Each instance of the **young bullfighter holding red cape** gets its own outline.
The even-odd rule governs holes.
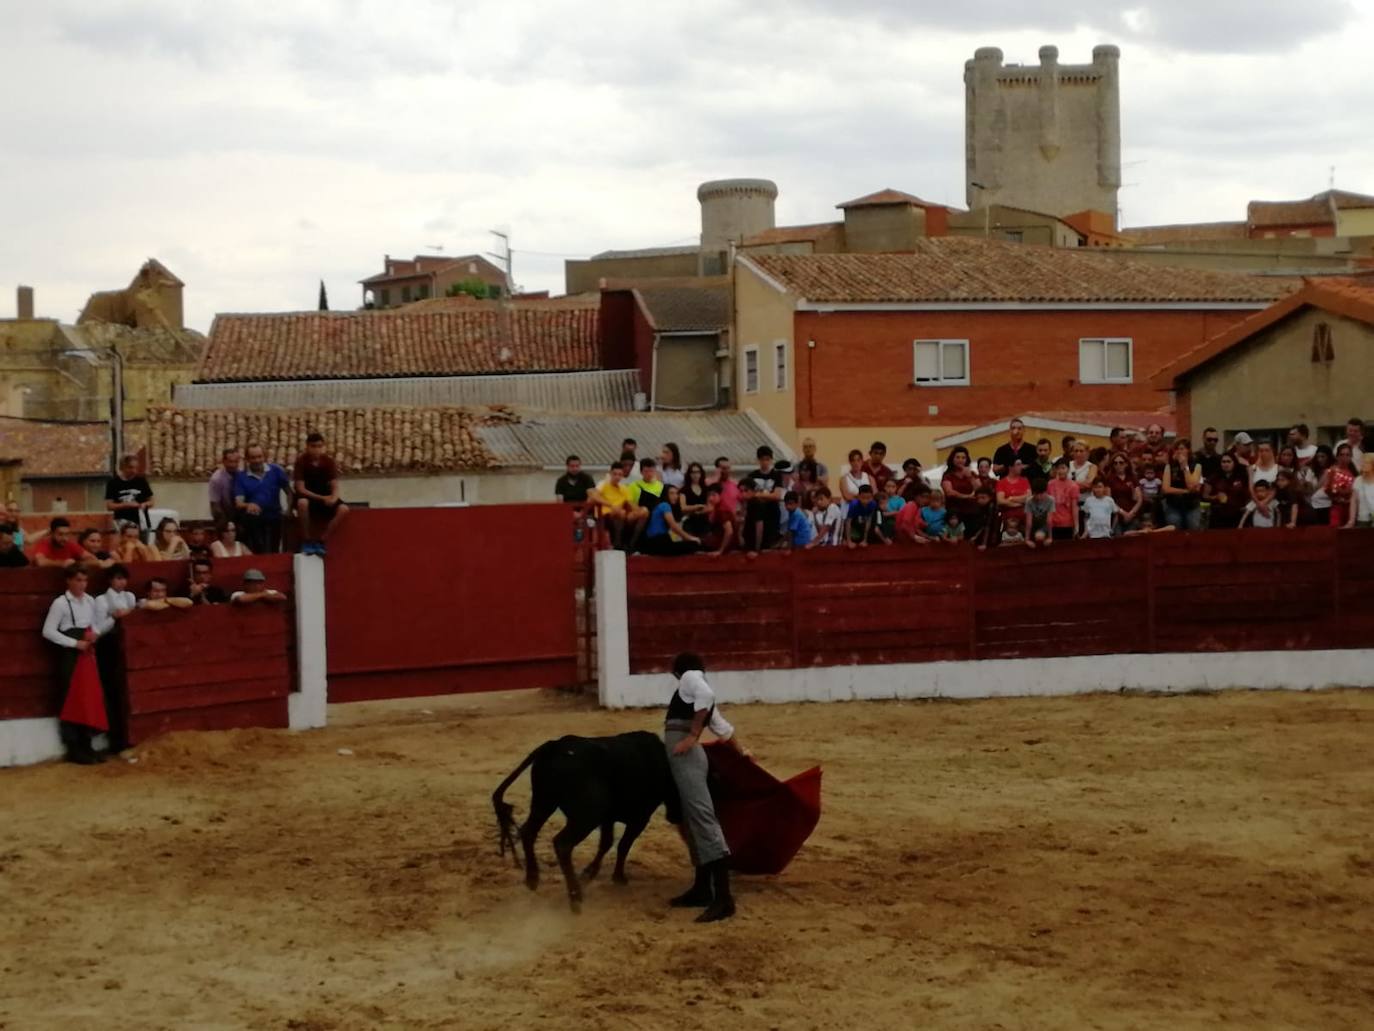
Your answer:
[[[66,591],[52,602],[42,629],[43,638],[59,647],[58,684],[64,700],[60,715],[60,730],[68,761],[89,766],[104,760],[91,745],[95,733],[108,730],[108,723],[94,646],[99,633],[100,619],[95,599],[87,593],[88,574],[78,566],[71,566],[66,575]]]
[[[735,915],[735,905],[730,890],[729,848],[716,815],[707,780],[709,761],[699,739],[708,726],[713,734],[747,756],[732,727],[718,711],[713,690],[705,679],[703,659],[693,653],[680,653],[674,660],[673,675],[679,681],[667,709],[664,735],[671,772],[680,796],[684,836],[697,873],[693,888],[669,902],[673,907],[705,907],[696,922],[714,922]]]

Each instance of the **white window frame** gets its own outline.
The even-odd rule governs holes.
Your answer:
[[[1087,385],[1107,385],[1132,384],[1134,371],[1133,338],[1123,338],[1104,337],[1100,338],[1080,338],[1079,343],[1079,383]],[[1127,373],[1125,377],[1112,377],[1107,372],[1106,350],[1110,344],[1125,344],[1127,348]],[[1085,345],[1096,345],[1102,348],[1102,359],[1103,377],[1099,379],[1088,379],[1083,376],[1083,354]]]
[[[913,365],[912,383],[919,387],[935,387],[966,386],[970,385],[971,366],[971,349],[968,339],[918,339],[913,341],[912,355]],[[937,345],[940,369],[940,378],[935,380],[920,380],[917,375],[917,353],[921,345]],[[944,356],[946,347],[962,347],[964,360],[963,362],[964,376],[956,378],[943,376]]]
[[[788,389],[790,378],[790,367],[787,340],[778,340],[773,342],[773,384],[776,391],[784,391]]]
[[[758,345],[750,345],[743,348],[741,375],[741,381],[744,394],[758,394],[760,390],[760,378],[758,362],[759,350]],[[753,368],[753,383],[751,388],[750,381],[750,371],[751,357]]]

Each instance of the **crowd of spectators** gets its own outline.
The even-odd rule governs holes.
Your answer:
[[[620,457],[599,481],[583,470],[580,456],[568,456],[566,473],[555,482],[555,497],[573,506],[578,540],[590,531],[601,546],[654,555],[757,553],[767,550],[966,543],[981,549],[1001,546],[1048,547],[1060,542],[1162,532],[1310,526],[1369,527],[1374,520],[1374,454],[1367,449],[1364,422],[1351,418],[1344,439],[1333,446],[1311,444],[1308,426],[1293,425],[1283,441],[1256,440],[1243,431],[1224,449],[1219,431],[1206,428],[1196,450],[1187,439],[1169,439],[1157,423],[1141,434],[1115,427],[1105,447],[1074,438],[1027,440],[1021,419],[1009,424],[1008,439],[989,456],[973,457],[965,446],[952,448],[943,467],[927,473],[914,457],[890,466],[885,445],[875,440],[866,454],[854,449],[837,477],[817,458],[815,441],[806,439],[797,463],[778,462],[771,447],[758,447],[756,468],[737,475],[727,457],[717,457],[709,469],[694,460],[684,467],[678,445],[665,443],[658,457],[639,457],[636,441],[625,439]]]
[[[156,561],[187,561],[273,553],[281,550],[286,513],[294,512],[299,522],[303,553],[325,555],[325,542],[349,512],[340,497],[338,467],[326,452],[323,435],[311,433],[289,476],[281,466],[268,461],[261,445],[223,448],[221,463],[209,480],[210,525],[192,525],[184,531],[176,518],[164,515],[154,521],[158,506],[152,486],[140,470],[137,456],[124,456],[105,488],[105,507],[114,524],[108,529],[87,528],[77,532],[65,516],[52,517],[47,528],[26,540],[17,503],[10,502],[0,517],[0,568],[15,568],[27,565],[96,568]]]

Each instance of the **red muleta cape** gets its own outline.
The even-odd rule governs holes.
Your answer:
[[[63,706],[59,717],[62,721],[88,727],[102,732],[109,729],[108,720],[94,647],[96,635],[88,629],[85,639],[91,646],[76,655]]]
[[[710,764],[709,783],[717,816],[731,851],[731,865],[737,872],[748,874],[779,874],[785,869],[815,828],[820,816],[821,767],[814,767],[786,781],[779,781],[756,763],[740,754],[723,742],[712,742],[704,745]]]

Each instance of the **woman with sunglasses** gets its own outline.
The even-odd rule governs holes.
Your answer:
[[[1118,524],[1118,533],[1124,533],[1136,528],[1136,524],[1143,502],[1143,496],[1131,468],[1129,458],[1125,452],[1119,451],[1112,454],[1104,464],[1106,468],[1103,478],[1108,486],[1110,495],[1117,505],[1121,514]]]

